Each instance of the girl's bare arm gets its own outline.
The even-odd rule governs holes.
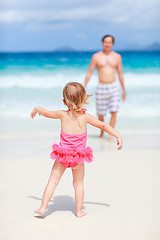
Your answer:
[[[36,116],[37,112],[38,114],[43,116],[47,118],[60,119],[63,113],[63,112],[62,110],[54,111],[50,111],[42,107],[38,106],[36,106],[32,111],[30,116],[32,117],[30,118],[34,118]]]
[[[123,144],[122,138],[120,134],[113,128],[109,125],[97,119],[91,115],[90,114],[86,114],[87,122],[88,123],[95,127],[99,128],[103,130],[109,134],[117,138],[118,144],[118,149],[121,149]]]

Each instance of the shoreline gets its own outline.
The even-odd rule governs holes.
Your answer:
[[[29,158],[33,157],[36,159],[38,154],[48,161],[50,161],[51,146],[55,143],[59,144],[59,139],[60,139],[58,130],[54,134],[45,132],[39,133],[25,134],[23,133],[19,135],[5,135],[0,137],[0,151],[1,159],[13,159],[22,158]],[[160,148],[160,133],[154,134],[150,133],[140,134],[135,133],[133,134],[122,134],[123,140],[123,149],[119,151],[132,151],[134,152],[139,151],[158,151]],[[116,143],[116,139],[112,138],[110,141],[105,133],[103,139],[99,138],[100,130],[99,132],[99,128],[97,131],[88,131],[88,136],[87,145],[93,148],[94,154],[108,154],[111,152],[118,152]]]
[[[40,150],[45,149],[43,155],[47,157],[46,151],[50,151],[50,147],[54,142],[59,144],[59,138],[61,126],[59,120],[55,120],[39,118],[35,119],[13,119],[1,120],[0,143],[0,148],[1,156],[5,157],[8,153],[9,146],[12,146],[12,151],[17,157],[19,148],[24,149],[24,155],[27,151],[32,146],[31,151],[39,148]],[[124,144],[123,148],[124,150],[149,149],[160,149],[160,119],[146,119],[146,122],[142,119],[132,119],[130,122],[128,118],[124,123],[123,119],[118,119],[116,129],[122,136]],[[99,138],[100,133],[100,129],[95,128],[89,125],[87,127],[88,136],[88,140],[87,142],[96,152],[116,150],[116,144],[115,140],[108,141],[108,134],[104,132],[104,138]]]

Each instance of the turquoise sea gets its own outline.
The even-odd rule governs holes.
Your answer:
[[[70,81],[77,81],[83,83],[84,81],[93,52],[39,52],[33,53],[0,53],[0,109],[1,121],[6,121],[10,119],[23,120],[28,119],[31,109],[36,105],[40,105],[53,110],[64,109],[62,101],[62,90],[65,84]],[[119,114],[119,120],[124,120],[128,123],[136,119],[135,126],[131,123],[130,130],[138,126],[137,118],[143,127],[144,119],[154,119],[154,126],[158,131],[159,127],[160,113],[160,52],[118,52],[121,54],[122,58],[124,77],[127,93],[127,99],[125,103],[121,103]],[[95,70],[87,88],[88,93],[95,93],[95,89],[98,83],[97,71]],[[87,111],[96,116],[95,101],[94,94],[90,99],[90,103]],[[116,81],[119,82],[117,77]]]

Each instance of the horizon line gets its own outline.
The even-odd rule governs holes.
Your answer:
[[[0,50],[0,53],[41,53],[39,52],[44,53],[66,53],[87,52],[94,52],[103,51],[98,49],[99,50]],[[159,52],[160,50],[160,49],[154,50],[148,49],[150,50],[144,49],[115,49],[112,51],[127,52],[134,52],[132,51],[137,52]]]

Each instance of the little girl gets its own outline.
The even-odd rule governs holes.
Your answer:
[[[99,128],[103,130],[109,134],[117,138],[118,149],[122,149],[122,139],[119,133],[110,126],[98,120],[91,115],[85,112],[83,105],[87,103],[88,95],[87,95],[84,87],[80,83],[74,82],[70,82],[64,87],[63,92],[63,100],[64,104],[68,107],[67,111],[62,110],[54,111],[50,111],[38,106],[33,109],[31,113],[31,118],[34,118],[38,112],[38,114],[48,118],[59,119],[61,120],[60,144],[53,144],[51,153],[50,157],[55,160],[51,173],[51,174],[44,192],[41,205],[39,209],[34,212],[41,215],[46,211],[49,202],[65,170],[70,167],[72,168],[73,180],[73,184],[75,191],[76,208],[75,212],[77,217],[84,217],[87,213],[82,210],[84,198],[84,190],[83,186],[84,172],[84,163],[86,162],[90,163],[93,159],[92,147],[86,147],[87,135],[87,123],[88,123],[95,127]]]

